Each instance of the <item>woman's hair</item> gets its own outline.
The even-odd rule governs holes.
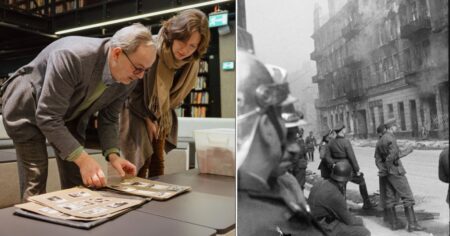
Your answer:
[[[167,46],[171,47],[174,40],[185,41],[189,39],[193,32],[199,32],[201,39],[197,49],[193,54],[194,58],[198,59],[204,55],[207,51],[209,43],[210,37],[210,33],[208,25],[208,21],[206,15],[202,11],[195,9],[190,9],[181,12],[167,20],[162,23],[161,35],[163,39]]]
[[[139,23],[135,23],[131,25],[123,28],[117,31],[112,37],[110,41],[112,48],[116,47],[120,47],[127,53],[134,53],[140,45],[145,44],[153,44],[153,40],[152,35],[149,29],[143,25]]]

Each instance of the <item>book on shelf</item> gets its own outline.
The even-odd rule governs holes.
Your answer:
[[[199,66],[199,73],[208,73],[208,62],[203,60],[201,60]]]
[[[190,96],[190,103],[193,104],[208,104],[209,102],[209,93],[205,91],[206,92],[191,92]]]
[[[181,107],[177,108],[176,107],[175,112],[177,117],[184,117],[185,115],[185,108]]]
[[[199,90],[206,89],[207,87],[207,85],[206,80],[207,80],[206,76],[198,76],[197,82],[194,87],[194,90]]]
[[[206,117],[206,115],[207,107],[205,106],[200,106],[196,107],[192,107],[191,110],[191,117]]]

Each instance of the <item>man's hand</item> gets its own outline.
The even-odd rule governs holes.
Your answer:
[[[82,178],[83,184],[88,187],[94,187],[98,188],[103,187],[106,185],[106,179],[104,174],[99,164],[90,156],[84,151],[83,151],[80,157],[79,157],[74,161],[77,166],[79,167],[81,176]]]
[[[130,162],[120,157],[116,154],[115,153],[111,153],[109,156],[109,161],[113,167],[114,167],[121,177],[125,177],[126,174],[134,176],[136,176],[136,167]]]

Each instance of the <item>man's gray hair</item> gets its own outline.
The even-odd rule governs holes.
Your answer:
[[[140,45],[147,44],[152,44],[154,43],[150,29],[139,23],[135,23],[131,25],[123,28],[117,31],[112,37],[110,41],[112,48],[117,47],[121,48],[127,53],[131,53],[135,52]]]

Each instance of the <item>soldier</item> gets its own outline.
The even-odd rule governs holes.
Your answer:
[[[385,166],[387,171],[386,179],[388,183],[386,186],[386,192],[385,207],[389,209],[391,213],[395,214],[396,193],[402,199],[405,211],[405,215],[408,221],[407,228],[408,232],[417,231],[422,231],[426,229],[420,226],[417,221],[413,207],[415,203],[408,181],[405,175],[406,173],[401,161],[400,158],[405,156],[412,152],[412,147],[405,150],[400,150],[397,144],[394,134],[397,130],[396,119],[390,119],[384,125],[386,130],[385,134],[381,137],[379,146],[376,148]]]
[[[303,190],[306,180],[306,170],[307,166],[306,151],[305,144],[298,140],[298,137],[300,137],[303,130],[302,128],[299,128],[299,125],[307,123],[301,119],[301,115],[298,115],[296,111],[290,114],[283,112],[282,115],[283,120],[287,129],[287,148],[291,147],[292,149],[295,145],[296,152],[290,152],[288,149],[287,151],[291,153],[290,159],[291,161],[291,166],[288,171],[295,177]]]
[[[359,190],[363,200],[363,209],[370,209],[376,206],[369,198],[367,189],[363,173],[361,172],[352,147],[350,141],[345,138],[345,127],[343,124],[339,124],[333,129],[336,133],[336,138],[330,141],[328,146],[330,151],[331,158],[333,158],[333,163],[344,161],[348,161],[352,168],[352,176],[349,181],[359,185]]]
[[[383,209],[383,221],[387,223],[392,230],[396,230],[404,228],[406,226],[405,223],[398,218],[394,207],[386,207],[386,188],[390,187],[386,177],[388,173],[386,166],[381,156],[380,152],[381,138],[386,131],[384,124],[380,124],[377,128],[377,132],[379,139],[377,142],[375,152],[375,163],[379,171],[378,173],[379,177],[380,202],[380,205]],[[397,195],[395,199],[398,199]]]
[[[296,157],[296,163],[294,167],[294,175],[299,183],[303,191],[306,180],[306,172],[308,161],[306,153],[306,146],[302,136],[304,132],[303,128],[297,128],[296,137],[296,142],[298,145],[300,149]]]
[[[314,152],[316,145],[317,147],[317,142],[314,136],[312,131],[310,131],[308,136],[305,141],[307,149],[307,157],[310,161],[314,162]]]
[[[290,174],[286,173],[286,168],[289,164],[283,165],[291,159],[289,154],[283,155],[284,151],[298,152],[294,145],[287,145],[286,138],[286,129],[284,125],[278,107],[287,99],[289,92],[287,84],[275,84],[267,69],[253,55],[238,51],[240,69],[238,73],[238,90],[237,97],[238,115],[237,119],[238,133],[237,163],[238,169],[238,235],[321,235],[321,233],[308,222],[309,208],[298,183]]]
[[[449,155],[448,157],[449,152],[449,148],[447,147],[440,153],[439,164],[439,169],[438,174],[439,172],[439,178],[442,182],[449,183],[449,178],[450,180],[449,173]],[[449,200],[450,188],[449,188],[446,202],[449,203]]]
[[[335,164],[329,179],[321,180],[312,187],[308,200],[312,214],[322,227],[329,235],[344,236],[350,235],[359,236],[366,236],[370,235],[370,231],[364,227],[362,219],[354,216],[348,211],[345,196],[345,188],[347,181],[352,177],[352,168],[347,161],[342,161]]]
[[[335,132],[331,129],[327,129],[322,132],[322,140],[320,145],[319,148],[320,157],[321,161],[318,168],[321,172],[321,177],[325,179],[329,178],[331,173],[333,162],[329,153],[328,142],[329,144],[330,139],[334,139],[335,137]]]

